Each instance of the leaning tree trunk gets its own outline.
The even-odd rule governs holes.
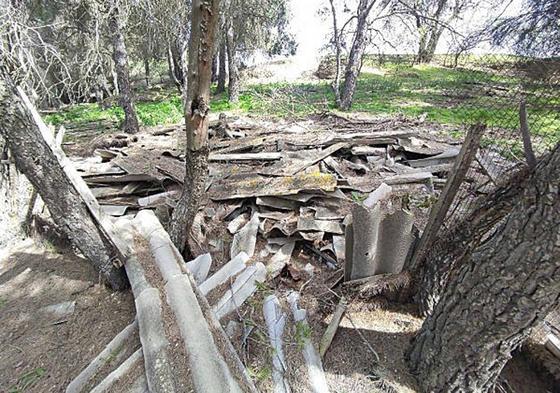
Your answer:
[[[361,66],[362,59],[367,42],[367,18],[372,8],[376,1],[369,0],[360,0],[360,3],[358,7],[358,16],[355,35],[345,71],[345,79],[342,89],[339,108],[345,110],[349,110],[352,104],[354,94]]]
[[[219,52],[219,66],[218,81],[216,93],[221,93],[225,92],[227,75],[227,64],[226,66],[227,58],[227,48],[226,39],[222,38],[220,41]]]
[[[523,168],[506,184],[497,189],[478,203],[477,208],[455,227],[440,236],[430,248],[430,252],[419,262],[413,274],[415,284],[415,301],[419,307],[420,314],[424,316],[430,315],[435,307],[448,280],[450,272],[461,266],[488,235],[511,211],[522,192],[527,186],[529,179],[528,168]]]
[[[235,36],[233,27],[229,21],[226,33],[227,39],[227,55],[228,59],[229,81],[228,88],[229,98],[229,102],[233,103],[237,103],[239,99],[239,80],[238,67],[236,61],[236,49]]]
[[[119,289],[126,287],[127,283],[123,270],[115,267],[112,262],[116,254],[100,232],[81,197],[69,179],[53,152],[48,146],[30,113],[23,104],[13,84],[0,78],[0,133],[6,140],[9,148],[14,156],[17,168],[24,174],[39,193],[48,208],[53,219],[64,235],[68,237],[76,248],[90,261],[112,288]]]
[[[109,25],[112,34],[113,56],[117,78],[118,87],[120,95],[119,99],[119,103],[125,113],[125,118],[123,128],[126,133],[137,133],[139,129],[138,119],[134,108],[132,91],[129,78],[128,57],[124,37],[124,23],[115,6],[110,12]]]
[[[183,192],[173,212],[170,230],[170,236],[179,250],[184,251],[191,229],[194,218],[198,210],[199,202],[203,195],[208,171],[208,133],[211,77],[212,71],[212,60],[216,27],[219,14],[219,0],[193,0],[191,16],[192,31],[190,36],[188,73],[187,96],[185,111],[187,134],[186,171]]]
[[[425,392],[491,392],[502,369],[514,350],[525,340],[532,328],[538,325],[560,300],[560,201],[560,145],[555,150],[539,164],[522,193],[518,196],[511,212],[500,227],[472,253],[460,268],[452,272],[451,277],[432,315],[427,318],[412,345],[409,355],[411,368],[418,376],[418,381]]]

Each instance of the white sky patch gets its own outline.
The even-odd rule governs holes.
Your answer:
[[[321,51],[328,42],[332,34],[332,23],[329,0],[290,0],[291,22],[290,28],[298,44],[298,49],[294,61],[297,66],[303,69],[310,69],[316,66],[321,55]],[[518,14],[522,7],[523,0],[504,0],[502,4],[495,6],[483,1],[476,10],[468,12],[463,16],[461,21],[455,23],[456,30],[463,33],[475,28],[479,28],[481,24],[485,22],[487,15],[491,12],[497,12],[506,8],[503,16],[513,16]],[[387,46],[383,48],[386,53],[414,53],[415,47],[401,45],[395,50]],[[437,53],[446,53],[450,40],[449,34],[445,34],[442,38],[438,47]],[[343,24],[350,15],[338,12],[339,25]],[[483,46],[474,52],[486,53],[490,50],[489,46]],[[317,13],[323,7],[328,7],[329,12],[322,16]],[[399,35],[398,31],[394,34]]]

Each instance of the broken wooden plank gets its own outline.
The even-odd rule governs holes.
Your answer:
[[[322,359],[324,359],[325,355],[329,348],[335,336],[339,326],[342,318],[347,306],[346,301],[343,296],[336,307],[331,320],[326,330],[321,339],[320,344],[320,348],[319,352]]]
[[[339,150],[347,146],[347,143],[338,143],[321,150],[314,150],[300,151],[290,154],[292,155],[283,157],[281,161],[259,172],[262,174],[273,176],[292,176],[319,162]]]
[[[524,149],[524,153],[526,158],[527,163],[530,169],[535,169],[537,162],[533,148],[531,139],[531,135],[528,123],[526,102],[523,98],[520,103],[519,110],[520,126],[520,130],[522,137]]]
[[[149,175],[143,174],[128,174],[124,175],[98,175],[94,177],[89,177],[84,180],[88,184],[106,184],[119,183],[142,182],[148,182],[157,181],[157,179]]]
[[[291,145],[299,147],[308,146],[330,146],[341,142],[350,143],[353,145],[369,145],[373,146],[380,145],[396,144],[399,137],[405,137],[414,135],[418,132],[397,130],[398,131],[385,131],[365,132],[345,134],[329,135],[321,140],[317,140],[300,142],[289,142]]]
[[[411,167],[415,168],[419,168],[436,165],[454,163],[455,159],[460,153],[460,148],[452,148],[440,154],[436,155],[432,157],[414,160],[409,160],[408,163]]]
[[[214,200],[224,200],[253,197],[294,195],[304,190],[308,191],[313,190],[334,191],[336,187],[336,178],[329,174],[314,173],[312,174],[298,174],[294,176],[278,177],[267,177],[258,175],[248,174],[233,176],[227,179],[221,179],[212,183],[208,191],[210,198]]]
[[[464,180],[468,170],[476,156],[480,143],[483,134],[486,129],[486,125],[476,124],[471,127],[468,132],[460,152],[455,161],[453,168],[442,192],[436,203],[431,210],[428,222],[416,247],[413,255],[409,263],[409,270],[414,269],[422,260],[427,254],[440,229],[460,187]]]

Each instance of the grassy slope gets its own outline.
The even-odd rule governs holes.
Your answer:
[[[513,77],[500,76],[482,71],[443,68],[435,66],[398,66],[390,64],[381,69],[365,68],[359,80],[352,110],[374,114],[401,114],[416,116],[426,113],[429,120],[442,123],[461,125],[481,121],[501,129],[517,130],[518,126],[518,107],[520,96],[513,92],[522,81]],[[334,109],[334,93],[327,82],[311,83],[278,83],[247,86],[241,95],[239,104],[233,106],[228,103],[226,95],[214,95],[211,105],[213,111],[233,110],[244,113],[274,117],[299,116]],[[558,113],[560,98],[548,92],[539,91],[525,85],[522,90],[528,93],[529,122],[535,136],[555,142],[560,140],[560,117]],[[139,118],[143,124],[149,126],[179,122],[182,116],[181,100],[176,91],[159,91],[150,100],[140,101],[136,105]],[[116,106],[101,110],[96,104],[80,104],[46,117],[48,121],[55,124],[108,120],[120,122],[124,116],[121,109]]]

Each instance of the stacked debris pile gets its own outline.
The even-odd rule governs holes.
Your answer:
[[[254,389],[248,374],[256,368],[272,370],[270,379],[262,378],[258,386],[264,391],[299,391],[328,391],[322,361],[344,312],[343,300],[322,341],[320,354],[315,350],[316,316],[313,303],[320,295],[315,284],[329,291],[342,281],[349,285],[363,284],[374,292],[378,281],[402,273],[431,207],[461,149],[460,142],[448,138],[449,130],[442,126],[427,123],[422,119],[392,118],[358,119],[329,114],[294,123],[270,122],[220,118],[212,123],[210,166],[205,198],[192,226],[200,257],[185,264],[163,228],[180,194],[185,173],[183,149],[184,131],[181,125],[158,128],[142,133],[128,143],[95,150],[94,157],[72,159],[105,213],[116,218],[137,256],[125,264],[135,293],[139,321],[123,333],[128,344],[121,365],[93,384],[91,372],[99,358],[76,379],[86,379],[87,386],[100,386],[97,391],[107,391],[123,384],[123,374],[142,391],[151,390],[160,381],[174,381],[180,390],[193,387],[198,392],[204,381],[228,379],[231,372],[243,392]],[[205,372],[192,368],[192,360],[201,355],[192,335],[193,328],[208,339],[202,352],[218,362]],[[159,376],[149,363],[158,359],[179,372],[174,376]],[[160,346],[145,354],[150,329],[160,336]],[[203,315],[204,326],[193,327],[186,306]],[[480,164],[476,169],[491,181],[491,170]],[[485,184],[474,185],[474,194],[483,194]],[[487,162],[489,152],[481,151],[479,162]],[[146,324],[145,316],[150,314],[155,325]],[[184,344],[185,356],[175,350]],[[193,298],[186,304],[175,300]],[[189,357],[185,365],[177,359]],[[175,315],[171,325],[166,316]],[[263,348],[274,348],[273,355]],[[116,336],[117,345],[124,338]]]
[[[331,115],[293,124],[253,122],[246,120],[214,121],[215,136],[211,140],[210,175],[207,187],[207,219],[235,221],[229,227],[233,235],[249,217],[248,209],[259,214],[259,231],[263,239],[289,238],[305,240],[319,250],[323,247],[332,258],[341,259],[341,243],[339,239],[344,233],[343,221],[354,203],[364,199],[383,183],[391,186],[396,194],[412,193],[416,198],[429,195],[444,182],[444,178],[459,150],[458,144],[442,137],[423,121],[404,119],[351,120]],[[172,207],[180,192],[185,172],[182,150],[177,142],[184,136],[180,126],[156,129],[138,136],[138,140],[122,147],[95,150],[94,157],[75,159],[74,163],[107,214],[121,216],[146,208]]]

